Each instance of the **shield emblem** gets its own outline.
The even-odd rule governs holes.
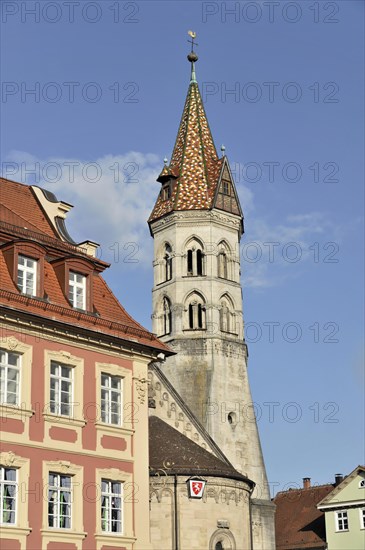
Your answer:
[[[193,498],[202,498],[206,482],[204,480],[192,479],[190,480],[189,481],[189,489],[190,497]]]

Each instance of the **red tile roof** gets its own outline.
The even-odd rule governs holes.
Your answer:
[[[0,219],[0,305],[47,318],[100,332],[127,340],[131,339],[169,354],[169,348],[132,318],[122,306],[99,273],[109,265],[84,253],[77,247],[63,241],[57,236],[30,187],[25,185],[0,178],[0,196],[1,202]],[[46,299],[42,296],[35,298],[21,294],[14,282],[5,261],[1,245],[23,239],[41,244],[48,251],[45,259],[44,288]],[[71,256],[87,259],[95,265],[92,277],[93,295],[93,312],[84,312],[74,309],[69,302],[52,266],[51,261],[57,258],[70,258]]]
[[[326,548],[325,523],[324,513],[318,510],[316,506],[325,496],[333,490],[334,484],[327,484],[325,485],[315,486],[305,489],[293,489],[283,492],[279,492],[273,500],[276,505],[275,525],[276,535],[276,550],[290,550],[315,548],[322,549]]]
[[[57,237],[56,233],[51,225],[33,193],[30,186],[2,178],[0,178],[0,202],[2,206],[1,215],[1,220],[22,227],[28,227],[32,229],[36,228],[39,233],[43,233],[52,237]]]

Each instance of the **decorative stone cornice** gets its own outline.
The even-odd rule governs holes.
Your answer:
[[[153,234],[170,227],[174,225],[178,226],[197,227],[207,225],[211,225],[212,222],[225,227],[229,226],[239,231],[241,227],[241,217],[221,211],[215,210],[207,210],[199,211],[195,210],[193,211],[176,211],[151,223],[151,229]]]

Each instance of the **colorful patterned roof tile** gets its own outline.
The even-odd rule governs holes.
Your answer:
[[[173,211],[192,210],[206,210],[218,208],[243,217],[234,183],[230,173],[228,161],[226,157],[219,158],[209,126],[202,99],[197,82],[192,78],[189,87],[170,164],[164,166],[157,180],[161,183],[162,187],[148,222],[150,223]],[[221,178],[225,178],[224,174],[229,174],[229,193],[225,192],[223,197]],[[169,187],[168,193],[163,191],[165,187]]]
[[[170,165],[164,167],[158,179],[162,183],[169,174],[173,180],[170,198],[166,201],[161,193],[158,198],[148,222],[150,222],[174,210],[204,210],[212,207],[223,161],[223,157],[219,160],[204,108],[197,82],[191,82],[189,88],[173,152]]]

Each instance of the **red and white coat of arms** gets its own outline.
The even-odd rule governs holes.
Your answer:
[[[189,479],[189,487],[190,497],[193,498],[202,498],[204,491],[206,481],[202,480],[191,479],[190,481]]]

